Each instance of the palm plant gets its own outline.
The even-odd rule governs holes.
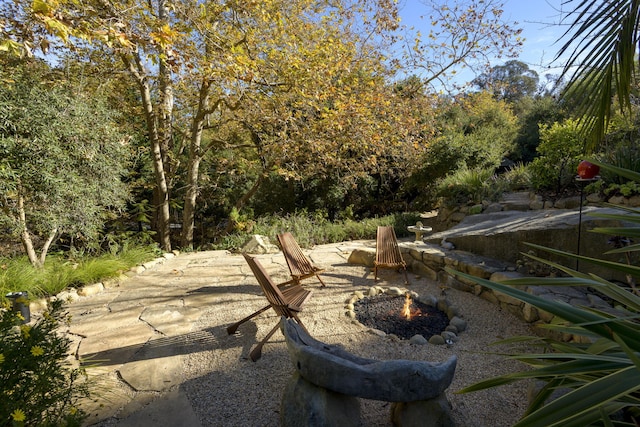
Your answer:
[[[625,288],[595,275],[580,272],[535,256],[527,255],[566,273],[565,277],[545,278],[526,278],[507,280],[499,283],[481,279],[449,269],[449,273],[472,281],[515,298],[554,315],[563,321],[543,326],[553,331],[582,337],[578,342],[564,342],[553,338],[527,337],[510,338],[507,342],[533,341],[544,350],[534,354],[513,354],[508,357],[524,362],[532,369],[488,379],[465,388],[462,392],[470,392],[497,386],[525,379],[534,379],[545,383],[530,403],[528,411],[516,426],[583,426],[595,424],[602,425],[640,425],[640,316],[640,296],[635,287]],[[522,286],[579,286],[594,289],[610,299],[616,309],[615,314],[590,308],[575,307],[563,302],[547,300],[513,287]],[[606,218],[623,221],[631,226],[593,229],[593,232],[624,236],[630,239],[640,239],[640,209],[624,208],[624,213],[606,215]],[[625,273],[631,278],[640,276],[640,266],[624,263],[611,262],[532,245],[537,249],[577,259]],[[640,174],[601,164],[605,168],[640,182]],[[632,244],[611,250],[607,253],[640,252],[640,244]],[[549,399],[555,390],[569,390],[560,397]]]
[[[597,142],[602,140],[612,113],[612,99],[616,96],[623,112],[631,110],[632,81],[635,77],[636,60],[635,56],[639,41],[638,36],[640,32],[640,1],[636,0],[563,0],[562,5],[576,5],[567,16],[572,22],[563,36],[566,41],[556,56],[556,60],[570,51],[569,60],[565,63],[562,78],[572,74],[576,76],[568,83],[564,96],[576,100],[576,114],[581,117],[581,128],[585,135],[589,137],[589,148],[593,148]]]

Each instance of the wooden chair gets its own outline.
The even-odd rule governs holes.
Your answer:
[[[318,274],[324,271],[324,270],[317,267],[305,256],[297,242],[290,232],[285,232],[277,235],[278,240],[292,277],[292,281],[284,283],[300,284],[301,281],[315,275],[320,282],[322,287],[326,286]]]
[[[375,280],[378,281],[378,269],[381,268],[403,270],[405,278],[405,285],[408,285],[408,280],[406,264],[400,252],[395,232],[393,226],[378,226],[377,230],[376,253],[376,258],[374,262],[374,266]]]
[[[312,291],[302,288],[298,283],[290,286],[281,288],[273,282],[260,263],[254,258],[245,253],[244,256],[269,303],[269,305],[246,317],[235,324],[230,326],[227,331],[231,330],[235,331],[239,325],[267,310],[272,307],[279,317],[293,318],[306,332],[306,329],[298,317],[297,313],[302,311],[302,305],[308,300],[312,293]],[[255,362],[261,357],[262,347],[272,336],[276,332],[280,325],[279,318],[278,321],[272,330],[251,350],[250,355],[251,360]]]

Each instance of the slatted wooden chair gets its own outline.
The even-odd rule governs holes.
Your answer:
[[[377,230],[376,251],[376,258],[374,262],[374,268],[375,280],[378,281],[378,269],[383,268],[401,270],[404,272],[405,280],[405,285],[408,285],[408,280],[406,264],[400,252],[395,232],[393,226],[378,226]]]
[[[300,284],[301,281],[315,275],[320,282],[322,287],[326,286],[318,274],[324,271],[324,270],[317,267],[305,256],[297,242],[290,232],[285,232],[277,235],[278,240],[292,277],[291,281],[286,283]]]
[[[304,289],[298,284],[293,285],[281,288],[274,283],[258,260],[252,257],[247,254],[243,254],[269,303],[269,305],[236,323],[230,326],[227,330],[233,327],[233,331],[241,324],[267,310],[272,307],[278,315],[293,319],[304,329],[306,329],[300,320],[297,314],[302,310],[302,305],[310,298],[312,291]],[[279,319],[274,327],[250,352],[250,359],[255,362],[261,357],[262,349],[264,345],[278,329],[280,325]]]

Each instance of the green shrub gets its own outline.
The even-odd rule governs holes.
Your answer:
[[[407,225],[414,225],[420,218],[419,213],[405,213],[373,218],[368,218],[360,220],[348,219],[341,221],[329,221],[326,212],[318,211],[311,213],[304,209],[293,214],[264,216],[256,219],[250,232],[242,232],[238,231],[222,237],[212,248],[219,249],[224,249],[232,251],[237,251],[243,246],[253,233],[269,237],[273,243],[277,241],[276,235],[284,231],[288,231],[292,233],[301,247],[310,247],[316,245],[352,240],[369,239],[375,239],[378,225],[393,225],[399,237],[410,235],[406,229]]]
[[[492,198],[496,189],[493,169],[472,169],[462,168],[447,176],[438,183],[437,194],[443,201],[444,205],[456,204],[479,203],[486,198]]]
[[[8,310],[2,310],[0,321],[0,403],[0,425],[29,426],[80,426],[86,416],[78,406],[79,399],[90,397],[83,368],[73,368],[68,364],[67,359],[71,340],[59,332],[59,326],[69,320],[62,310],[63,301],[54,301],[42,317],[33,324],[21,324],[23,320],[20,315]]]
[[[526,165],[522,163],[517,163],[509,168],[509,169],[498,177],[502,187],[510,191],[514,191],[530,189],[532,186],[532,176],[530,168]]]
[[[532,256],[535,260],[543,262],[565,273],[568,277],[514,279],[498,283],[461,273],[449,268],[448,272],[505,294],[552,314],[562,321],[547,325],[548,329],[560,333],[568,333],[584,337],[580,342],[563,342],[550,338],[515,337],[506,341],[512,343],[532,340],[542,348],[540,352],[513,354],[508,357],[527,363],[531,369],[489,379],[465,388],[462,392],[471,392],[527,379],[536,379],[544,384],[530,403],[528,411],[516,426],[538,426],[637,425],[640,418],[640,318],[640,292],[635,285],[636,278],[640,276],[640,268],[636,265],[610,262],[532,245],[537,249],[606,267],[627,274],[629,284],[624,287],[591,274],[587,274]],[[565,303],[542,298],[517,288],[522,286],[578,286],[590,288],[602,294],[611,301],[619,314],[615,315],[604,311],[577,307]],[[595,229],[591,231],[616,236],[625,236],[625,241],[640,239],[640,210],[627,208],[624,214],[605,216],[633,226]],[[610,166],[600,166],[640,183],[640,174]],[[640,250],[640,244],[630,244],[615,248],[607,253],[632,253]],[[556,390],[569,390],[559,397],[548,402]]]
[[[532,183],[536,189],[550,189],[558,192],[574,181],[577,168],[583,148],[584,142],[579,133],[576,121],[569,119],[561,123],[555,123],[550,126],[542,125],[540,129],[541,142],[537,148],[538,155],[530,165],[531,171]]]

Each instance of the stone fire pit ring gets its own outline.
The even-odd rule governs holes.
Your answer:
[[[380,295],[387,295],[400,297],[408,294],[413,300],[418,301],[429,306],[434,307],[446,314],[449,323],[441,334],[431,336],[428,340],[423,336],[419,334],[415,335],[408,340],[411,344],[423,345],[428,343],[434,345],[452,345],[458,341],[460,333],[466,330],[467,326],[467,322],[462,317],[460,311],[447,300],[446,295],[438,297],[431,295],[422,297],[415,292],[395,287],[386,288],[381,286],[373,286],[365,291],[355,291],[345,302],[345,315],[357,323],[356,304],[359,300]],[[388,334],[384,331],[368,327],[365,325],[361,325],[367,328],[373,333],[383,336]]]

